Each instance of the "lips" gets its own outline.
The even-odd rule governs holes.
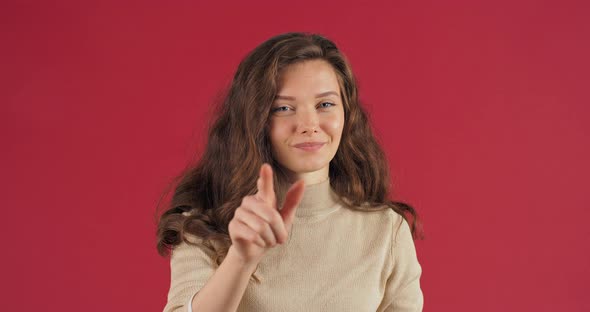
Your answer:
[[[321,146],[325,144],[325,142],[303,142],[305,143],[300,143],[293,146],[296,147],[301,148],[304,147],[314,147]]]

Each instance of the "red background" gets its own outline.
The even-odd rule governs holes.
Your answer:
[[[261,42],[284,31],[317,31],[334,40],[348,57],[359,80],[361,97],[371,114],[375,130],[388,154],[398,199],[408,201],[419,210],[425,223],[426,240],[417,242],[418,255],[423,268],[422,286],[425,297],[425,311],[590,311],[590,303],[586,299],[590,277],[589,211],[588,178],[590,174],[589,121],[590,46],[589,7],[586,1],[381,1],[367,4],[321,1],[239,3],[182,1],[90,2],[27,1],[1,4],[0,118],[2,145],[2,236],[5,243],[2,259],[3,311],[162,311],[169,286],[169,261],[156,254],[154,213],[157,200],[167,184],[201,148],[212,98],[230,79],[243,56]]]

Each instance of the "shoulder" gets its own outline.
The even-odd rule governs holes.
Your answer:
[[[393,209],[386,205],[382,206],[378,207],[371,211],[356,210],[352,210],[354,214],[365,220],[369,225],[375,229],[380,229],[383,233],[387,233],[386,235],[391,241],[392,248],[399,240],[407,240],[407,236],[412,237],[410,226],[404,217]]]
[[[175,246],[172,251],[172,257],[177,257],[182,254],[189,254],[194,256],[196,254],[206,255],[212,258],[214,258],[216,254],[216,242],[211,240],[205,239],[192,233],[186,232],[182,232],[183,237],[179,244]]]
[[[384,204],[384,205],[379,206],[371,208],[365,205],[356,207],[353,209],[345,209],[356,215],[371,219],[377,219],[389,224],[396,224],[399,226],[404,220],[404,218],[390,207]]]
[[[389,228],[388,234],[390,232],[392,239],[393,246],[399,238],[400,234],[402,235],[406,234],[407,230],[409,230],[409,226],[407,222],[403,216],[394,210],[388,207],[384,210],[383,214],[387,221]]]
[[[380,235],[387,237],[387,239],[395,238],[397,233],[404,227],[404,223],[407,223],[402,215],[401,215],[388,206],[387,205],[383,205],[370,209],[372,210],[364,210],[363,207],[344,209],[345,213],[356,220],[356,222],[363,224],[363,227],[370,231],[374,231],[379,232]]]

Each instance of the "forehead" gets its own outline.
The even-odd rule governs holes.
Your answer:
[[[302,95],[319,93],[332,90],[338,92],[340,91],[337,75],[333,67],[327,62],[323,60],[309,60],[289,65],[283,69],[279,75],[278,84],[278,88],[279,94],[283,95],[292,96],[298,94]]]

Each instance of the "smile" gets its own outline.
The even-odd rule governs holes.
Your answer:
[[[316,151],[322,148],[325,144],[326,143],[309,143],[307,144],[299,144],[293,147],[306,151]]]

